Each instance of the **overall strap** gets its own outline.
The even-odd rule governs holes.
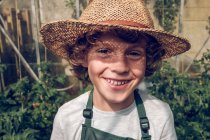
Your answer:
[[[139,92],[137,88],[134,92],[135,100],[138,112],[140,124],[142,136],[141,140],[151,140],[151,134],[150,136],[148,131],[150,128],[149,122],[147,117],[146,114],[145,108],[142,100],[138,92]]]
[[[85,123],[87,126],[91,126],[91,120],[93,116],[93,110],[92,112],[93,104],[93,91],[92,89],[89,95],[88,101],[86,107],[87,108],[83,110],[83,115],[86,119],[85,118]]]
[[[146,115],[145,109],[143,103],[143,102],[138,92],[138,90],[135,90],[134,92],[135,100],[138,112],[139,118],[141,129],[142,136],[141,140],[151,140],[151,136],[148,131],[150,128],[148,119]],[[83,110],[83,115],[85,118],[85,125],[91,127],[91,120],[93,116],[93,110],[92,112],[93,104],[93,90],[91,90],[86,107],[87,108]],[[83,138],[85,135],[85,131],[83,131],[82,134],[82,139],[85,139]]]

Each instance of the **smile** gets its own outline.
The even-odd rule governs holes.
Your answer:
[[[110,84],[114,86],[121,86],[126,84],[129,83],[129,80],[118,80],[106,79],[106,81]]]

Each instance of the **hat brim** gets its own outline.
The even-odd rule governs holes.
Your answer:
[[[55,54],[67,60],[69,60],[68,47],[72,46],[75,42],[78,37],[83,34],[87,32],[94,31],[106,31],[110,29],[121,29],[138,31],[144,33],[148,34],[156,38],[158,42],[162,45],[163,49],[165,49],[165,55],[161,58],[163,59],[178,55],[189,50],[191,46],[187,39],[159,30],[157,30],[149,28],[139,28],[135,27],[118,25],[114,25],[98,23],[91,23],[87,21],[71,20],[67,20],[63,21],[58,21],[50,23],[47,24],[42,27],[40,31],[44,45]]]

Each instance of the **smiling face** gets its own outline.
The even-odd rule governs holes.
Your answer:
[[[120,110],[129,106],[134,101],[134,97],[133,92],[137,86],[142,80],[144,76],[146,63],[146,57],[145,50],[146,42],[142,37],[135,43],[128,43],[123,41],[117,37],[109,33],[106,33],[99,38],[94,44],[92,48],[90,49],[88,53],[86,67],[87,65],[89,77],[94,87],[94,95],[93,100],[94,106],[102,110],[107,111],[115,111]]]

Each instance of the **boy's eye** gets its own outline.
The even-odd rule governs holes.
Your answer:
[[[142,56],[142,52],[138,51],[131,51],[127,53],[127,57],[133,59],[140,59]]]
[[[105,48],[101,48],[97,50],[97,53],[103,54],[107,54],[111,52],[109,49]]]

